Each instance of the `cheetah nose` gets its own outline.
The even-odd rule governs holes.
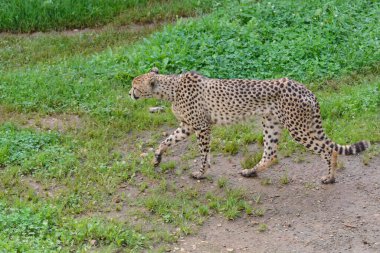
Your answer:
[[[139,97],[136,96],[134,92],[134,89],[132,89],[129,91],[129,95],[132,99],[137,100]]]

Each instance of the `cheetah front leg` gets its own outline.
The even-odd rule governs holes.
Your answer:
[[[163,141],[161,143],[158,148],[155,152],[155,156],[153,162],[153,163],[155,167],[159,165],[162,159],[162,154],[172,145],[187,138],[193,131],[191,127],[184,123],[181,123],[179,128],[177,128],[174,132],[174,133],[169,136]]]
[[[201,179],[205,178],[204,174],[209,167],[210,169],[210,161],[209,163],[210,155],[210,136],[211,132],[210,128],[206,128],[206,129],[195,131],[201,155],[201,167],[199,170],[192,173],[192,177],[196,179]]]
[[[245,177],[253,177],[257,176],[257,173],[266,169],[276,160],[277,156],[278,140],[279,142],[280,135],[282,128],[282,126],[278,120],[272,115],[264,116],[262,123],[263,127],[264,139],[264,150],[262,158],[258,164],[251,169],[245,169],[240,172],[241,175]]]

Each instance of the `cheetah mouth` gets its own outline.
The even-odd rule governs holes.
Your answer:
[[[132,93],[131,95],[134,100],[140,99],[139,98],[139,97],[135,95],[134,91],[135,89],[134,90],[133,88]]]

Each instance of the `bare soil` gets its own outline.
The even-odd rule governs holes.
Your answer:
[[[221,177],[228,178],[228,186],[244,188],[248,194],[254,196],[261,195],[261,202],[260,207],[266,210],[264,216],[260,217],[246,215],[231,221],[220,215],[215,215],[209,218],[201,228],[192,235],[180,239],[178,243],[172,246],[171,252],[380,252],[380,156],[374,157],[366,167],[362,160],[362,156],[339,156],[339,163],[344,166],[337,173],[337,183],[329,185],[320,184],[320,178],[327,173],[327,167],[319,156],[306,153],[297,153],[288,158],[280,158],[279,163],[260,174],[258,178],[243,178],[238,173],[241,169],[240,161],[243,155],[229,156],[218,155],[211,158],[213,163],[207,175],[210,180],[197,181],[185,176],[170,175],[170,179],[186,185],[197,185],[206,191],[217,186],[217,180]],[[187,142],[174,146],[169,156],[164,157],[162,161],[175,160],[180,161],[180,157],[186,149]],[[263,178],[270,178],[271,184],[265,186],[262,182]],[[289,183],[285,184],[280,181],[287,175]],[[266,225],[267,229],[262,232],[258,231]],[[255,152],[256,146],[252,145],[250,149]],[[193,169],[198,168],[194,164]]]
[[[32,177],[27,176],[21,178],[21,182],[26,185],[30,188],[39,196],[45,198],[54,198],[58,196],[60,192],[61,191],[65,190],[65,186],[61,185],[57,185],[56,183],[52,183],[47,186]]]
[[[65,132],[69,130],[78,130],[84,127],[85,123],[83,119],[80,116],[72,114],[62,114],[48,115],[42,116],[35,113],[29,113],[15,112],[4,107],[0,105],[0,123],[11,122],[16,122],[25,127],[29,127],[34,128],[40,130],[53,130],[61,132]]]
[[[11,36],[29,37],[33,38],[34,37],[38,37],[46,35],[53,35],[57,36],[61,35],[68,36],[75,36],[84,34],[89,33],[99,33],[107,31],[111,29],[121,32],[126,31],[135,32],[139,32],[145,29],[154,29],[171,21],[162,20],[162,21],[142,23],[133,23],[125,25],[119,25],[111,24],[99,27],[90,28],[72,29],[57,31],[51,30],[53,31],[39,32],[41,31],[34,32],[20,33],[4,32],[0,32],[0,37]],[[187,17],[182,18],[187,20]]]
[[[55,115],[28,119],[27,124],[25,124],[29,127],[33,127],[38,129],[49,130],[56,130],[60,132],[64,132],[68,130],[74,129],[78,129],[83,126],[80,117],[77,115],[63,114],[61,115]]]

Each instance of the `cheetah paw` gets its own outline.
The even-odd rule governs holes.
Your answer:
[[[250,169],[245,169],[241,171],[240,174],[244,177],[257,177],[257,173],[256,170]]]
[[[321,182],[324,184],[331,184],[335,183],[335,178],[333,177],[328,176],[324,176],[323,178],[322,176]]]
[[[191,176],[195,179],[204,179],[205,178],[204,173],[203,173],[199,171],[196,171],[192,173]]]
[[[155,156],[153,160],[153,164],[155,168],[156,167],[160,164],[162,157],[161,155],[156,155],[155,153]]]

